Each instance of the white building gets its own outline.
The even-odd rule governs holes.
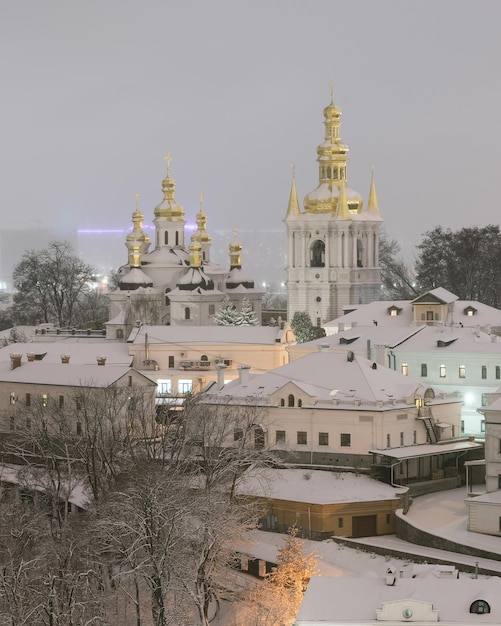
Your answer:
[[[336,626],[371,625],[378,626],[411,623],[415,626],[430,626],[435,623],[468,626],[483,624],[497,625],[501,623],[501,579],[494,577],[484,580],[463,578],[458,579],[422,578],[396,578],[390,573],[389,579],[359,579],[324,577],[313,577],[310,581],[297,617],[293,626]]]
[[[327,336],[319,340],[291,347],[291,360],[320,348],[335,352],[344,352],[348,349],[404,374],[436,387],[448,393],[458,393],[463,401],[462,414],[462,433],[483,437],[484,423],[476,408],[486,403],[486,394],[494,392],[501,383],[501,337],[497,334],[501,327],[501,311],[475,301],[462,301],[445,289],[435,289],[411,301],[381,301],[359,306],[349,313],[325,325]]]
[[[355,355],[316,352],[264,374],[253,375],[241,367],[239,379],[223,385],[222,381],[212,384],[205,394],[205,402],[212,404],[226,404],[238,406],[259,406],[263,410],[256,428],[262,429],[265,444],[276,450],[291,462],[307,465],[365,468],[379,466],[385,480],[405,484],[443,478],[459,479],[461,472],[458,462],[465,459],[469,450],[478,448],[479,444],[459,439],[461,402],[455,395],[437,392],[426,384]],[[392,453],[397,453],[401,459],[392,464]]]

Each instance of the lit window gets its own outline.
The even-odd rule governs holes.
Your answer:
[[[466,374],[466,366],[464,365],[460,365],[459,368],[459,378],[465,378]]]
[[[276,443],[279,444],[285,443],[286,437],[286,432],[283,430],[276,430]]]
[[[42,406],[43,407],[47,407],[48,403],[48,395],[46,394],[42,394],[41,402]]]
[[[307,443],[307,432],[305,431],[298,431],[297,434],[297,444],[300,445],[306,445]]]
[[[319,432],[319,442],[318,440],[319,445],[324,446],[328,446],[329,444],[329,433],[325,432]]]
[[[159,379],[157,382],[158,389],[158,393],[162,395],[167,395],[171,394],[171,380],[167,379]]]
[[[441,364],[439,370],[439,374],[441,378],[445,378],[446,376],[446,366],[445,364]]]
[[[16,397],[15,392],[10,392],[10,404],[13,405],[16,403]]]
[[[349,433],[341,433],[340,438],[340,443],[341,447],[350,447],[351,445],[351,434]]]
[[[398,313],[397,309],[391,309],[390,312],[390,316],[397,316],[398,314]]]
[[[192,380],[190,379],[180,379],[178,382],[178,392],[182,394],[186,394],[191,392],[192,390]]]
[[[408,364],[406,363],[402,363],[401,369],[401,373],[406,376],[408,376]]]

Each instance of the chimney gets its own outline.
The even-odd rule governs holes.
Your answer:
[[[17,353],[15,354],[10,354],[11,362],[11,368],[12,370],[17,368],[21,366],[22,355]]]
[[[106,357],[104,356],[98,356],[97,359],[97,365],[102,366],[104,366],[106,362]]]
[[[70,361],[70,355],[66,354],[62,354],[61,357],[61,363],[66,364],[68,364]]]
[[[224,386],[224,370],[226,369],[226,365],[223,364],[225,363],[219,363],[216,365],[217,373],[217,384],[218,390],[222,390]]]
[[[33,353],[27,353],[27,358],[28,362],[33,362],[35,359],[35,354]]]
[[[239,380],[240,384],[247,386],[249,382],[249,374],[250,366],[245,364],[243,364],[238,368],[239,370]]]

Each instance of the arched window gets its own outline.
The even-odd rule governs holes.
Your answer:
[[[363,248],[362,241],[358,239],[357,240],[357,267],[363,267]]]
[[[179,235],[178,231],[176,231],[175,236],[175,244],[176,246],[179,245]]]
[[[300,399],[298,399],[298,407],[302,407],[302,400]]]
[[[281,398],[280,402],[280,406],[283,406],[281,407],[285,406],[285,402],[284,398]]]
[[[185,320],[190,320],[191,318],[191,314],[190,309],[189,307],[185,307]]]
[[[295,405],[295,398],[293,394],[289,394],[288,399],[288,406],[290,407],[294,407]]]
[[[488,613],[492,612],[490,610],[490,605],[484,600],[479,599],[473,602],[470,607],[470,613],[481,614]]]
[[[169,241],[168,243],[168,231],[164,231],[164,244],[167,245],[168,245]]]
[[[325,243],[317,239],[313,244],[311,248],[310,255],[310,267],[325,267]]]
[[[208,361],[208,359],[207,355],[203,354],[200,359],[202,361]]]

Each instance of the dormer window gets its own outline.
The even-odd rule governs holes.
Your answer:
[[[470,607],[470,613],[481,614],[490,613],[490,605],[484,600],[479,599],[473,602]]]
[[[472,306],[467,306],[463,311],[464,315],[469,316],[467,317],[472,317],[477,314],[477,310],[476,308]]]
[[[394,306],[392,306],[387,309],[389,315],[395,317],[399,315],[402,310],[401,308]]]

